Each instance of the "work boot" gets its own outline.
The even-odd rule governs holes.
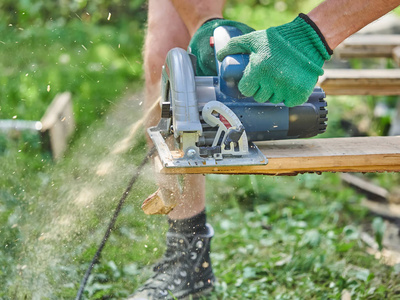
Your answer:
[[[145,284],[134,294],[128,297],[129,300],[181,299],[188,299],[191,295],[193,300],[212,291],[215,280],[211,265],[210,256],[210,241],[214,233],[213,228],[207,223],[205,233],[191,234],[184,234],[171,231],[167,232],[167,249],[163,259],[154,267],[154,276],[145,282]]]

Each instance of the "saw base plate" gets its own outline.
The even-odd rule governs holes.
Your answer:
[[[237,156],[225,156],[221,159],[216,159],[212,157],[200,157],[190,158],[182,157],[182,153],[178,151],[174,151],[170,152],[171,156],[162,152],[159,152],[160,159],[163,165],[168,168],[191,167],[201,167],[224,166],[245,166],[262,165],[266,165],[268,161],[264,154],[253,143],[249,143],[249,152],[247,155]]]
[[[160,126],[149,128],[148,132],[155,145],[163,167],[169,168],[194,167],[229,166],[248,166],[265,165],[269,162],[263,153],[262,153],[254,143],[250,142],[248,148],[249,152],[245,155],[237,156],[224,155],[222,159],[216,159],[212,157],[205,157],[205,158],[198,156],[191,158],[185,157],[181,151],[174,150],[170,150],[164,138],[161,133]]]

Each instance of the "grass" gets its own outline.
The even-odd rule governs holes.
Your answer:
[[[49,104],[56,94],[67,90],[72,92],[74,105],[74,115],[77,122],[77,130],[75,140],[117,103],[119,99],[135,86],[142,75],[141,52],[143,30],[137,22],[126,22],[120,25],[120,31],[116,31],[116,27],[107,25],[100,26],[77,19],[66,24],[61,19],[49,21],[41,25],[34,25],[21,28],[14,26],[0,26],[0,47],[2,54],[0,58],[0,95],[2,99],[0,105],[0,119],[40,120]],[[30,241],[39,235],[38,231],[43,225],[39,219],[29,218],[38,210],[41,217],[48,212],[40,201],[38,191],[46,190],[54,184],[54,178],[51,174],[54,167],[49,153],[43,150],[40,138],[36,133],[11,131],[7,133],[0,132],[0,250],[0,286],[7,286],[13,282],[15,278],[9,275],[19,273],[24,265],[20,263],[21,257]],[[25,235],[22,223],[33,227],[29,234]],[[46,203],[49,210],[53,208],[52,203]],[[7,289],[1,289],[0,295],[7,293]]]
[[[400,294],[400,266],[385,266],[367,252],[360,235],[375,219],[360,204],[361,196],[343,184],[337,174],[307,174],[294,177],[240,176],[207,175],[208,221],[214,226],[216,233],[212,245],[212,260],[218,283],[210,299],[340,299],[344,289],[355,299],[396,299]],[[4,253],[8,259],[3,266],[2,285],[6,287],[0,295],[4,298],[29,298],[70,299],[75,296],[84,273],[95,252],[114,209],[134,169],[145,153],[145,142],[143,136],[131,141],[123,151],[116,151],[129,133],[132,121],[140,117],[139,94],[135,99],[125,100],[114,107],[105,119],[96,122],[76,142],[63,161],[55,165],[50,165],[33,183],[38,184],[35,190],[23,184],[26,191],[20,193],[14,203],[14,213],[3,228],[14,250]],[[163,255],[166,224],[163,216],[145,216],[139,207],[142,200],[156,189],[150,167],[145,172],[129,197],[108,243],[90,278],[85,294],[88,299],[120,299],[126,297],[144,282],[151,273],[151,265]],[[383,174],[387,183],[399,182],[399,174]]]
[[[134,100],[129,104],[122,105],[117,116],[111,116],[105,120],[94,123],[84,136],[80,137],[63,161],[55,165],[49,165],[41,176],[42,182],[34,189],[20,195],[19,202],[27,202],[26,206],[14,211],[3,228],[8,232],[15,232],[14,250],[3,253],[8,257],[7,270],[1,275],[2,285],[7,288],[1,291],[0,295],[4,297],[29,298],[46,298],[69,299],[74,296],[84,272],[93,256],[119,197],[120,197],[135,166],[144,154],[144,137],[123,151],[117,154],[113,150],[120,149],[120,142],[129,131],[132,119],[138,119],[140,115],[139,99]],[[135,271],[135,264],[146,262],[146,258],[155,252],[146,255],[147,247],[156,248],[161,242],[158,236],[148,234],[160,228],[161,217],[145,221],[142,216],[138,218],[132,216],[137,214],[138,206],[138,199],[142,199],[148,195],[148,191],[154,190],[154,183],[149,179],[150,175],[141,179],[130,198],[118,223],[118,227],[111,238],[103,257],[115,257],[115,265],[123,266],[128,275]],[[105,274],[98,274],[92,278],[95,282],[89,287],[98,291],[104,279]],[[114,265],[108,258],[106,264],[96,267],[99,273],[106,270],[111,272]],[[111,289],[119,296],[122,282]]]
[[[212,199],[211,212],[218,238],[214,240],[213,249],[216,254],[212,256],[219,280],[215,299],[340,299],[343,289],[348,290],[354,299],[395,299],[400,295],[398,269],[382,265],[365,251],[365,245],[359,237],[364,225],[372,221],[372,217],[359,204],[360,196],[342,184],[338,176],[334,174],[314,175],[308,174],[290,178],[276,178],[257,176],[238,176],[212,177],[213,184],[209,194]]]

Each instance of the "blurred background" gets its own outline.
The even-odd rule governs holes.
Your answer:
[[[146,29],[147,3],[142,0],[1,0],[0,8],[0,120],[39,121],[57,94],[68,91],[71,95],[76,126],[61,160],[54,161],[49,147],[44,147],[43,137],[34,130],[0,130],[0,299],[71,299],[75,296],[84,273],[99,244],[113,210],[136,165],[146,153],[144,129],[131,136],[132,125],[142,117],[143,85],[142,46]],[[211,299],[341,299],[342,295],[350,295],[351,299],[397,299],[400,295],[400,266],[398,262],[386,264],[368,249],[373,247],[363,239],[367,233],[381,251],[384,247],[384,238],[388,231],[389,221],[370,212],[362,203],[364,196],[343,183],[337,174],[307,174],[294,177],[236,176],[207,176],[210,221],[218,232],[213,242],[213,263],[219,282]],[[89,299],[121,299],[132,293],[150,275],[150,266],[163,254],[166,225],[164,216],[146,217],[140,209],[141,202],[156,189],[151,168],[149,166],[138,186],[129,197],[111,237],[89,280],[85,295]],[[326,136],[387,135],[398,97],[328,97],[330,119]],[[258,30],[289,22],[300,12],[308,13],[320,0],[234,0],[227,3],[224,14],[226,18],[244,22]],[[367,179],[389,190],[399,185],[399,174],[369,174]],[[394,68],[393,61],[351,59],[344,66],[353,68],[374,67]],[[384,112],[375,114],[378,103]]]

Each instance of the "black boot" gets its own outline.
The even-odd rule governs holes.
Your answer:
[[[211,266],[210,255],[210,241],[214,233],[213,228],[207,223],[205,233],[189,234],[185,234],[169,231],[167,234],[167,249],[163,260],[154,267],[155,275],[146,282],[135,294],[131,295],[128,299],[133,300],[174,299],[189,299],[190,296],[195,299],[208,293],[212,290],[215,280]]]

